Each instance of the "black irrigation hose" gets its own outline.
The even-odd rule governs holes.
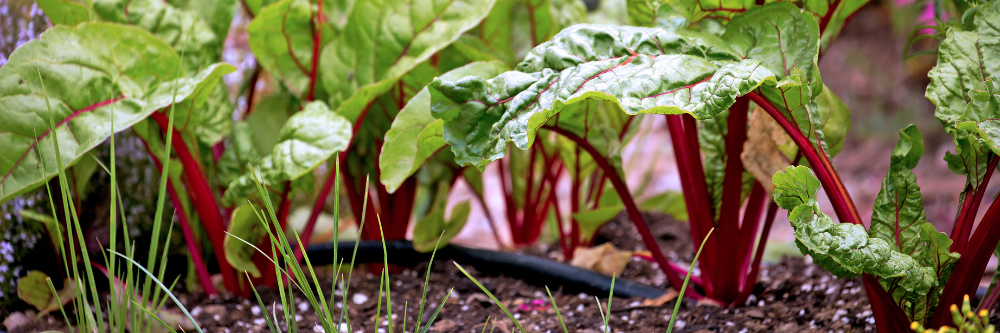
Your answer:
[[[531,284],[548,286],[553,289],[562,288],[565,293],[584,293],[601,296],[610,294],[612,280],[610,276],[543,258],[521,254],[468,248],[454,245],[450,245],[437,251],[436,258],[453,260],[460,264],[474,267],[481,272],[521,279]],[[414,266],[430,259],[430,253],[421,253],[414,250],[410,241],[387,241],[385,245],[389,263],[404,266]],[[310,245],[306,253],[314,265],[333,264],[333,247],[338,246],[339,256],[345,261],[349,260],[354,249],[355,242],[340,242],[339,246],[332,243]],[[625,279],[616,278],[614,284],[614,296],[623,298],[640,297],[654,299],[664,294],[663,290]],[[382,241],[361,241],[358,245],[356,263],[379,263],[383,261]]]

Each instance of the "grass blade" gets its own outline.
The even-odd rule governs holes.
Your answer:
[[[486,288],[476,279],[469,274],[466,270],[456,263],[454,264],[464,275],[475,283],[485,294],[492,299],[495,304],[512,320],[519,330],[523,333],[527,332],[517,320],[509,311],[506,307],[504,307],[500,301]]]
[[[568,330],[564,321],[563,317],[562,317],[557,304],[556,303],[548,287],[546,285],[546,291],[550,299],[550,301],[556,313],[557,317],[558,320],[564,333],[568,333]]]
[[[451,288],[435,311],[429,319],[426,325],[420,333],[426,333],[429,329],[434,321],[438,316],[455,288]],[[488,317],[487,321],[490,319]],[[404,331],[405,333],[405,326]],[[418,320],[419,323],[419,317]]]
[[[157,285],[165,292],[167,296],[171,298],[178,307],[194,326],[199,333],[204,333],[198,324],[193,318],[193,317],[176,297],[169,290],[160,280],[153,276],[153,274],[137,262],[130,258],[125,256],[118,252],[110,249],[109,252],[122,258],[128,261],[145,273],[147,277],[153,281]]]
[[[714,227],[708,231],[708,232],[702,242],[692,262],[677,298],[674,309],[669,322],[666,333],[671,333],[675,323],[680,306],[683,300],[683,296],[689,281],[693,273],[693,270],[702,251],[708,239],[714,231]]]

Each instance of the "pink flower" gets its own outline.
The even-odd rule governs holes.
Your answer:
[[[536,299],[529,302],[523,303],[519,305],[518,310],[522,312],[541,311],[547,309],[550,305],[545,301],[541,299]]]

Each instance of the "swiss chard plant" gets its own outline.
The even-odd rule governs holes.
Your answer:
[[[866,231],[862,224],[837,224],[817,208],[815,193],[820,185],[808,169],[801,167],[788,169],[774,176],[775,200],[781,207],[788,210],[799,248],[813,257],[816,263],[839,276],[863,276],[880,332],[908,332],[907,322],[914,322],[913,327],[938,327],[955,324],[948,307],[959,303],[963,296],[975,293],[991,255],[1000,241],[1000,200],[993,200],[979,223],[975,221],[1000,153],[996,119],[1000,114],[1000,46],[996,43],[1000,35],[1000,1],[968,4],[960,22],[949,23],[937,51],[938,62],[928,75],[931,80],[925,96],[936,106],[935,115],[954,138],[955,152],[946,154],[945,159],[953,173],[966,176],[966,185],[959,197],[959,207],[950,236],[939,232],[927,221],[919,186],[912,171],[924,152],[922,137],[913,125],[900,132],[900,140],[890,156],[890,167],[875,203],[870,228]],[[1000,297],[995,278],[991,289],[979,305],[980,310],[994,310]],[[852,200],[846,192],[841,192],[834,205]]]
[[[516,69],[496,76],[470,76],[459,79],[437,78],[429,86],[432,116],[443,122],[442,136],[460,164],[484,168],[489,162],[508,156],[508,141],[523,150],[546,152],[547,139],[556,136],[563,146],[559,157],[573,179],[571,231],[604,206],[615,212],[623,207],[673,287],[681,288],[684,269],[668,261],[660,251],[624,179],[620,149],[630,137],[632,118],[650,114],[665,114],[681,177],[683,196],[695,243],[702,241],[713,226],[719,237],[708,239],[692,297],[708,297],[726,304],[742,304],[754,286],[764,243],[756,239],[762,224],[764,240],[778,207],[766,205],[768,188],[758,180],[789,164],[815,165],[831,198],[845,189],[829,159],[838,151],[849,123],[847,109],[822,83],[816,63],[820,55],[863,1],[806,1],[799,6],[786,2],[758,5],[752,2],[630,1],[629,12],[632,23],[643,27],[586,24],[570,26],[530,51]],[[856,210],[849,201],[837,207],[838,217],[860,223]],[[581,242],[581,234],[565,234],[563,244]],[[614,193],[605,205],[602,192]],[[768,128],[776,135],[757,137]]]

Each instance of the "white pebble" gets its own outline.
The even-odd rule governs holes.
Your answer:
[[[308,304],[306,302],[302,302],[298,304],[298,306],[299,310],[303,312],[307,311],[309,308]]]
[[[352,299],[353,303],[358,305],[366,303],[369,299],[367,295],[359,293],[357,293],[353,295]]]
[[[320,325],[316,324],[315,324],[312,330],[317,333],[325,333],[325,330]]]
[[[261,310],[259,306],[252,306],[251,309],[251,313],[255,316],[256,316],[260,315],[261,311]]]

